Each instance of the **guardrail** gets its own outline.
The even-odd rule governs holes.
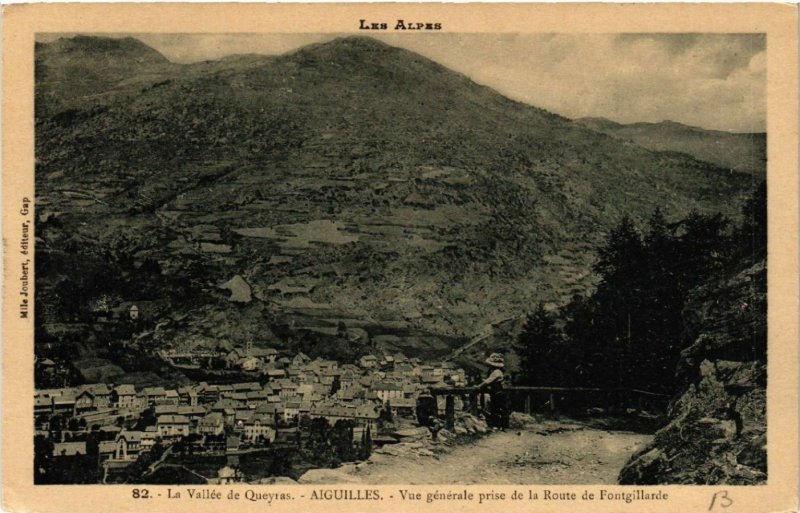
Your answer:
[[[536,411],[545,411],[554,412],[564,410],[568,411],[585,410],[594,407],[615,410],[623,410],[627,408],[635,408],[639,410],[655,410],[660,411],[666,408],[670,396],[643,390],[622,388],[556,387],[524,386],[510,386],[503,388],[508,410],[530,414]],[[445,423],[449,430],[453,428],[455,416],[455,398],[460,398],[462,402],[462,409],[474,414],[485,411],[488,392],[477,387],[435,387],[431,389],[432,396],[445,396]]]

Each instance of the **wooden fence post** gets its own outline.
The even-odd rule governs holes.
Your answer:
[[[478,397],[476,393],[471,393],[469,396],[469,409],[470,413],[477,416],[479,412],[478,403]]]

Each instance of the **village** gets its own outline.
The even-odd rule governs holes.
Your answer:
[[[226,456],[226,466],[220,469],[229,481],[236,478],[237,455],[277,448],[296,448],[313,424],[313,419],[324,419],[330,427],[346,420],[348,442],[362,453],[365,445],[392,443],[396,441],[383,427],[416,426],[418,398],[434,387],[465,386],[465,371],[448,362],[431,363],[407,357],[401,353],[367,354],[354,363],[341,364],[333,360],[311,359],[304,354],[282,355],[275,349],[248,345],[234,348],[223,356],[227,368],[252,377],[252,381],[215,384],[205,382],[174,388],[98,383],[65,388],[35,390],[34,416],[37,456],[51,465],[68,464],[71,459],[96,463],[95,474],[98,482],[114,482],[114,476],[127,473],[137,460],[153,464],[156,455],[162,462],[167,454],[180,460],[179,454]],[[162,352],[161,358],[178,366],[217,356],[199,350],[195,353]],[[438,398],[438,414],[446,410],[445,398]],[[457,401],[456,408],[461,410],[463,403]]]

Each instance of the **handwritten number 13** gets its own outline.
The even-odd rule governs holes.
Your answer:
[[[715,505],[719,505],[720,507],[724,509],[729,507],[733,504],[733,500],[729,497],[727,489],[722,491],[717,492],[716,491],[712,497],[712,501],[707,511],[712,511]]]

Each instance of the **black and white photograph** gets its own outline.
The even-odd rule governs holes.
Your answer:
[[[658,501],[662,492],[644,485],[767,485],[767,140],[767,35],[737,32],[457,33],[442,30],[440,20],[363,17],[349,33],[38,32],[34,47],[35,195],[31,200],[32,297],[33,417],[14,420],[33,424],[32,483],[39,485],[636,485],[602,492],[617,503]]]

